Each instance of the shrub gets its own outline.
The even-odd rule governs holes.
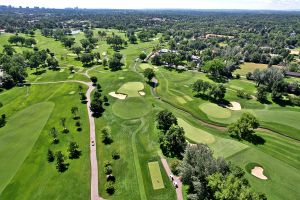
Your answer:
[[[178,175],[179,174],[179,170],[178,167],[180,163],[180,161],[176,160],[175,160],[171,162],[170,166],[171,170],[174,175]]]
[[[115,190],[115,188],[113,184],[114,183],[110,181],[105,184],[106,192],[111,195],[114,194]]]
[[[109,165],[104,168],[104,172],[107,176],[108,175],[112,173],[112,166],[110,165]]]
[[[112,157],[115,161],[116,160],[120,159],[120,155],[119,152],[115,151],[112,153]]]

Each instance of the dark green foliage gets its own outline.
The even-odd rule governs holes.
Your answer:
[[[0,128],[5,126],[6,122],[6,115],[4,114],[2,114],[0,120]]]
[[[182,127],[176,126],[171,126],[169,130],[164,134],[161,134],[160,138],[159,139],[160,147],[162,150],[163,154],[169,157],[176,157],[181,158],[187,145],[187,143],[185,139],[185,133]]]
[[[112,158],[115,160],[121,159],[120,158],[120,153],[116,151],[115,150],[112,154]]]
[[[106,192],[110,195],[114,194],[115,190],[115,189],[114,185],[112,181],[110,181],[106,183],[105,186]]]
[[[215,100],[220,101],[224,99],[226,92],[226,87],[222,84],[216,85],[209,82],[204,81],[200,79],[195,82],[194,82],[192,86],[192,90],[196,93],[197,96],[206,96]]]
[[[60,171],[61,173],[67,170],[68,168],[68,164],[66,164],[64,160],[64,156],[61,151],[58,151],[56,154],[56,161],[57,159],[56,167],[59,173]]]
[[[149,68],[145,69],[143,73],[144,77],[148,79],[149,82],[154,76],[155,78],[155,73],[153,69]]]
[[[166,132],[172,125],[177,125],[177,119],[171,112],[167,110],[162,110],[164,111],[160,111],[157,115],[156,117],[157,127],[158,129],[164,131],[162,132]]]
[[[69,158],[71,159],[75,159],[79,158],[81,154],[81,150],[79,149],[79,145],[75,142],[70,142],[68,150],[69,154]]]
[[[179,173],[179,169],[180,161],[176,160],[173,160],[170,165],[171,170],[174,175],[178,175]]]
[[[250,93],[247,92],[242,90],[237,90],[237,96],[243,99],[251,99],[252,98]]]
[[[140,54],[139,57],[140,60],[143,60],[147,58],[147,56],[144,52]]]
[[[55,158],[53,151],[50,149],[48,149],[47,158],[48,162],[52,162],[56,159]]]
[[[101,131],[102,142],[105,144],[111,144],[113,142],[111,134],[109,129],[107,128],[103,128]]]
[[[96,84],[98,80],[97,77],[93,76],[91,78],[90,76],[90,80],[93,82],[94,86]]]

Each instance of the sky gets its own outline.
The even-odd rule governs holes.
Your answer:
[[[11,5],[16,7],[18,6],[27,7],[25,6],[33,7],[35,6],[51,8],[64,8],[68,7],[91,8],[100,8],[123,9],[155,9],[168,8],[175,9],[173,8],[186,9],[233,9],[268,10],[300,10],[300,0],[0,0],[0,5]]]

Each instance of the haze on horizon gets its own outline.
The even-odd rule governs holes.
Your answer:
[[[68,8],[73,7],[86,8],[90,8],[97,9],[95,8],[124,9],[161,9],[165,8],[174,9],[236,9],[259,10],[300,10],[300,0],[225,0],[174,0],[108,0],[97,0],[99,1],[91,0],[65,0],[67,1],[56,0],[0,0],[0,5],[10,5],[16,7],[20,6],[25,7],[32,7],[36,6],[50,8]]]

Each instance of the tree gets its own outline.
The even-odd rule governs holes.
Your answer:
[[[106,192],[111,195],[114,194],[115,190],[114,186],[112,181],[110,181],[106,183],[105,186]]]
[[[226,67],[223,61],[224,60],[222,60],[218,58],[212,60],[205,62],[205,63],[203,67],[203,70],[211,74],[212,76],[212,77],[216,78],[220,78],[220,77],[225,75],[226,73]]]
[[[266,102],[267,100],[267,93],[268,95],[267,90],[268,89],[264,86],[259,86],[257,89],[256,97],[259,102]]]
[[[80,58],[82,63],[84,64],[82,65],[88,65],[92,63],[94,59],[94,58],[93,54],[89,53],[84,53],[85,54],[82,54],[81,58]]]
[[[46,62],[49,68],[52,69],[56,70],[59,66],[59,64],[57,60],[58,59],[53,58],[55,57],[49,57],[51,58],[47,58]]]
[[[33,38],[29,38],[25,39],[25,45],[28,47],[33,47],[31,46],[37,44],[36,40]]]
[[[64,46],[70,48],[72,47],[75,42],[75,38],[65,37],[63,38],[61,39],[63,40],[61,40]]]
[[[15,82],[12,77],[11,75],[4,73],[2,77],[2,87],[6,89],[9,89],[15,86]]]
[[[68,150],[69,154],[69,158],[71,159],[75,159],[79,158],[81,154],[81,150],[79,149],[79,145],[75,142],[70,142]]]
[[[241,117],[237,122],[233,123],[228,126],[228,131],[230,134],[231,135],[239,139],[251,139],[253,133],[255,129],[256,129],[259,127],[259,123],[257,119],[252,114],[248,113],[243,113]]]
[[[79,56],[81,52],[83,49],[83,48],[79,46],[76,46],[72,48],[73,53],[77,55],[77,59],[79,59]]]
[[[95,117],[97,117],[101,116],[101,115],[104,111],[104,109],[102,103],[103,103],[101,99],[93,99],[91,102],[90,109],[93,113],[94,118]]]
[[[96,84],[98,80],[97,77],[93,76],[91,77],[90,78],[90,79],[93,83],[94,86]]]
[[[144,77],[148,79],[149,82],[154,76],[155,78],[155,74],[154,70],[150,68],[146,68],[143,73]]]
[[[92,43],[87,39],[83,39],[81,40],[80,41],[80,42],[82,46],[86,53],[91,51],[94,47]]]
[[[152,64],[155,65],[160,66],[162,63],[162,57],[159,55],[155,55],[151,61]]]
[[[7,54],[7,55],[11,56],[16,52],[14,48],[10,45],[3,45],[3,53]]]
[[[110,131],[108,128],[103,128],[101,131],[102,135],[101,133],[102,141],[104,144],[111,144],[113,140],[112,139]]]
[[[56,166],[56,167],[58,171],[59,172],[63,172],[67,170],[67,165],[64,160],[64,156],[61,151],[58,151],[56,154],[57,161]]]
[[[224,99],[226,92],[226,87],[222,84],[218,85],[213,85],[211,88],[210,93],[209,91],[210,96],[214,98],[215,100],[219,101],[223,99]]]
[[[148,57],[147,56],[144,52],[139,55],[139,59],[143,61],[144,60]]]
[[[197,144],[195,145],[191,145],[186,148],[183,159],[179,167],[181,177],[183,184],[188,185],[190,189],[189,192],[188,199],[213,199],[210,188],[207,183],[207,177],[217,172],[226,175],[229,171],[229,166],[223,158],[214,158],[212,150],[205,144]]]
[[[157,127],[158,129],[164,131],[162,132],[167,132],[169,130],[172,125],[177,125],[177,118],[171,112],[167,110],[163,110],[158,113],[156,117]]]
[[[113,35],[113,36],[107,38],[107,44],[111,45],[114,50],[116,51],[121,49],[123,44],[126,42],[121,38],[121,37],[117,35]]]
[[[48,149],[47,158],[48,162],[52,162],[56,159],[55,158],[53,151],[50,149]]]
[[[0,128],[5,126],[6,122],[6,115],[4,114],[2,114],[0,118]]]
[[[57,138],[58,136],[58,132],[55,127],[54,127],[50,129],[50,134],[53,138],[53,144],[58,144],[59,143],[59,139]]]
[[[181,158],[187,145],[185,138],[185,133],[182,127],[172,125],[170,128],[166,133],[161,135],[159,140],[160,144],[160,146],[164,155],[171,157],[176,157]]]
[[[132,44],[136,44],[137,42],[137,37],[133,34],[134,35],[130,35],[128,38],[129,42]]]
[[[120,70],[123,64],[121,62],[119,58],[118,60],[118,58],[114,56],[110,61],[109,59],[109,67],[112,71],[116,71]]]
[[[179,169],[180,161],[176,160],[173,160],[170,165],[171,170],[174,175],[178,175],[179,173]]]
[[[69,131],[66,127],[66,118],[62,118],[61,117],[60,122],[64,130],[63,129],[63,133],[68,133]]]
[[[77,114],[79,110],[78,107],[73,106],[71,109],[71,113],[74,115],[74,119],[77,119],[77,117],[78,119]]]

